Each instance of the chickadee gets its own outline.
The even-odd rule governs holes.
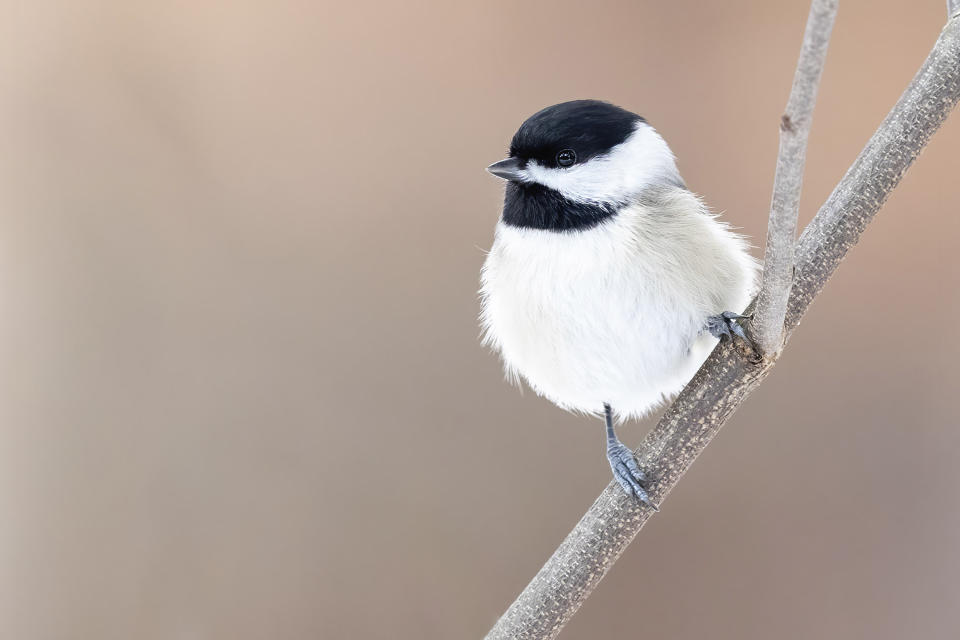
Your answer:
[[[678,391],[690,379],[722,336],[747,338],[739,321],[752,292],[757,267],[743,238],[709,212],[700,199],[686,188],[667,143],[641,116],[600,100],[576,100],[544,108],[525,121],[512,139],[508,158],[488,166],[487,171],[507,181],[503,210],[481,276],[482,323],[485,342],[499,353],[511,381],[525,380],[535,392],[567,410],[605,417],[607,455],[615,480],[630,494],[650,505],[644,478],[632,452],[615,435],[614,419],[641,418]]]

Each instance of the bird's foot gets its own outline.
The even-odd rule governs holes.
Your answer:
[[[754,317],[751,315],[742,315],[732,312],[726,311],[717,315],[709,316],[707,320],[706,328],[709,333],[715,337],[722,340],[724,337],[732,339],[734,335],[742,339],[753,347],[753,342],[747,335],[738,320],[750,320]]]
[[[607,457],[613,473],[614,478],[628,494],[657,511],[659,510],[651,501],[648,494],[642,485],[647,480],[639,467],[632,451],[620,442],[617,441],[607,446]]]

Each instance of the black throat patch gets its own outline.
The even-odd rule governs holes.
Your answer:
[[[504,224],[516,227],[541,229],[561,232],[590,229],[616,214],[616,208],[612,205],[576,202],[568,199],[556,191],[537,183],[520,184],[515,182],[508,182],[506,186],[505,200],[502,218]]]

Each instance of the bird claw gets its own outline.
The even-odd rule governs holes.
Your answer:
[[[706,327],[710,334],[721,340],[725,337],[731,339],[735,336],[745,341],[752,347],[754,346],[753,341],[749,338],[738,320],[752,320],[753,315],[743,315],[728,311],[722,313],[708,317]]]
[[[659,511],[658,507],[651,501],[649,495],[642,485],[646,479],[638,464],[632,451],[619,441],[607,447],[607,456],[614,478],[627,493],[638,501],[650,507],[655,511]]]

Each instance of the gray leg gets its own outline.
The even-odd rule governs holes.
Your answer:
[[[735,335],[753,346],[753,342],[746,334],[743,328],[738,321],[752,319],[753,316],[746,316],[727,311],[707,318],[706,329],[715,337],[722,340],[725,337],[732,339]]]
[[[651,501],[641,483],[645,482],[645,478],[637,463],[632,451],[620,442],[615,433],[612,418],[612,412],[609,404],[604,404],[607,439],[607,457],[613,473],[614,478],[628,494],[633,496],[641,502],[657,510],[659,510]]]

